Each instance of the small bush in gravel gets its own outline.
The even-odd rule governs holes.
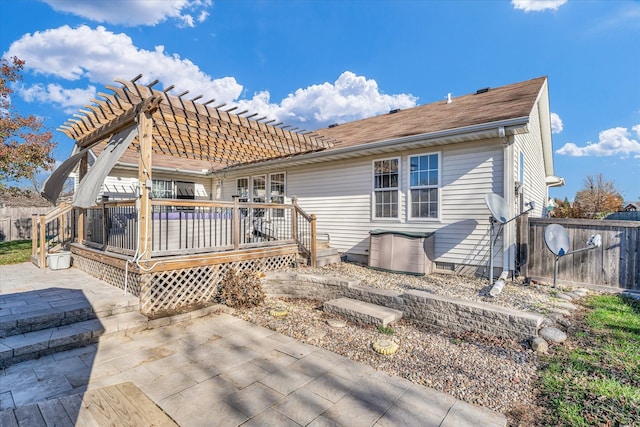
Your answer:
[[[230,307],[237,308],[248,308],[257,306],[263,303],[266,296],[260,278],[264,274],[257,272],[249,272],[245,271],[239,272],[234,269],[229,269],[226,273],[221,283],[219,291],[219,298],[220,302]]]
[[[379,325],[377,328],[380,333],[385,335],[389,335],[390,336],[394,334],[394,330],[390,327],[389,326],[385,326]]]

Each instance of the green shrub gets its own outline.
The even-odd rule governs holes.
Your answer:
[[[260,280],[262,273],[244,271],[239,272],[234,269],[229,269],[226,273],[220,285],[219,292],[219,298],[220,302],[230,307],[237,308],[247,308],[257,306],[264,302],[266,296]]]

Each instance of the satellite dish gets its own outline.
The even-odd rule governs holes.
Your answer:
[[[529,206],[528,209],[513,217],[509,217],[510,208],[504,198],[494,193],[487,193],[485,196],[485,202],[492,215],[490,219],[490,251],[489,258],[490,256],[489,276],[490,284],[493,284],[493,247],[497,237],[494,238],[495,230],[495,222],[504,225],[514,220],[528,212],[534,209],[534,202],[532,201],[525,204]]]
[[[569,233],[567,231],[564,227],[558,224],[551,224],[546,226],[544,232],[544,238],[547,248],[555,255],[554,278],[553,286],[555,289],[557,282],[558,270],[558,266],[560,258],[567,255],[571,255],[580,252],[591,250],[602,246],[602,240],[601,235],[598,234],[589,236],[586,247],[569,251],[570,239]]]
[[[508,222],[509,209],[507,204],[505,200],[500,196],[494,193],[487,193],[485,196],[485,201],[491,213],[495,220],[503,224]]]
[[[558,224],[549,224],[544,231],[544,237],[545,243],[549,250],[555,255],[561,257],[565,255],[569,252],[570,238],[566,229]]]

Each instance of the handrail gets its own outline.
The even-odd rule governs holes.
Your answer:
[[[307,213],[298,205],[296,197],[292,197],[292,204],[294,208],[294,238],[300,250],[308,256],[312,267],[316,267],[317,257],[317,244],[316,221],[316,215]],[[309,237],[308,242],[300,236],[305,233],[300,233],[301,226],[298,222],[298,215],[300,215],[303,219],[307,221],[309,229]]]
[[[58,217],[67,213],[73,209],[73,206],[69,204],[65,203],[61,203],[61,204],[45,214],[45,222],[49,222]]]

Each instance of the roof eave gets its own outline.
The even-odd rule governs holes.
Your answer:
[[[406,150],[428,146],[444,145],[500,137],[500,129],[503,128],[506,135],[528,133],[529,116],[522,116],[498,121],[422,134],[413,135],[359,145],[320,151],[286,158],[275,159],[253,164],[233,166],[223,169],[227,171],[236,171],[250,169],[258,167],[273,167],[285,164],[292,166],[296,165],[322,162],[337,159],[358,157],[363,155],[380,154],[392,151]]]

